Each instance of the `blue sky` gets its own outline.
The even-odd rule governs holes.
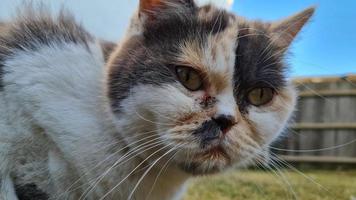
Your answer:
[[[292,68],[291,73],[292,76],[305,76],[328,75],[344,75],[348,73],[356,73],[356,1],[352,0],[337,1],[335,0],[297,0],[293,1],[277,0],[264,1],[260,0],[235,0],[232,10],[240,15],[253,19],[277,20],[299,11],[313,5],[317,5],[317,11],[312,21],[308,24],[295,42],[292,48],[292,55],[289,60]]]
[[[276,20],[286,17],[312,5],[317,5],[317,11],[311,23],[308,24],[293,45],[292,50],[293,55],[289,59],[291,66],[291,76],[344,75],[350,73],[356,73],[356,0],[344,0],[342,1],[330,0],[247,0],[235,0],[232,9],[233,12],[251,19]],[[118,40],[123,34],[131,16],[138,4],[138,0],[102,0],[98,1],[78,0],[41,0],[56,10],[63,5],[74,13],[78,21],[82,22],[89,31],[102,38],[113,40]],[[0,19],[8,19],[15,14],[15,8],[23,2],[23,0],[0,0]],[[199,0],[203,2],[214,1],[223,4],[232,0]]]

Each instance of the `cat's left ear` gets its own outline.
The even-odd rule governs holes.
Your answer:
[[[305,9],[305,10],[298,13],[281,21],[273,23],[271,26],[271,31],[273,36],[273,40],[276,41],[277,44],[283,48],[287,48],[293,41],[294,39],[305,25],[310,19],[313,15],[315,11],[315,7],[310,7],[312,8]]]
[[[139,9],[139,13],[140,17],[144,17],[148,20],[153,21],[157,19],[166,17],[165,15],[169,14],[169,12],[173,12],[173,14],[179,14],[179,11],[195,8],[196,6],[194,2],[194,0],[140,0]]]

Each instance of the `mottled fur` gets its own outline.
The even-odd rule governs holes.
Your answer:
[[[221,172],[233,166],[245,165],[261,158],[269,144],[277,138],[284,128],[294,108],[296,95],[285,74],[286,66],[284,62],[285,52],[294,38],[313,13],[312,8],[286,20],[275,23],[269,23],[247,20],[213,6],[198,7],[192,0],[141,0],[139,9],[132,19],[131,24],[124,39],[117,45],[97,39],[88,33],[67,14],[63,12],[55,18],[41,10],[27,9],[21,16],[6,24],[0,24],[0,157],[0,200],[30,199],[179,199],[189,178],[195,175]],[[203,77],[203,87],[197,91],[190,91],[179,82],[175,67],[184,65],[193,68]],[[262,106],[253,106],[247,100],[246,96],[250,90],[257,87],[274,88],[275,94],[271,102]]]

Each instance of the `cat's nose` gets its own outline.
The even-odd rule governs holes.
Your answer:
[[[224,134],[228,132],[231,128],[233,126],[237,123],[234,117],[230,115],[220,115],[215,118],[213,118],[213,119],[219,127],[220,129]]]

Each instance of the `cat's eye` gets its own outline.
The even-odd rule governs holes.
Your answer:
[[[273,89],[271,88],[266,87],[262,88],[256,88],[250,91],[247,96],[249,103],[255,106],[262,106],[267,104],[273,100],[275,93]]]
[[[192,91],[196,91],[201,89],[203,84],[202,78],[198,72],[192,68],[184,66],[180,66],[176,67],[176,73],[179,80],[183,85],[183,86]]]

